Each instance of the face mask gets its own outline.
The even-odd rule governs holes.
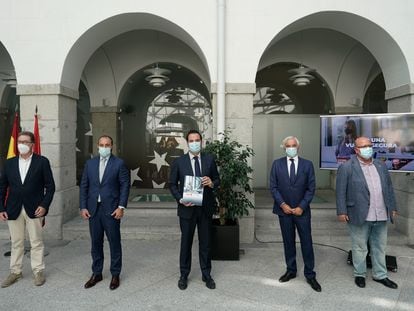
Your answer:
[[[111,148],[107,147],[98,147],[99,152],[100,156],[104,158],[108,157],[111,153]]]
[[[194,154],[194,153],[196,154],[200,152],[201,148],[201,142],[191,142],[187,145],[189,146],[189,150]]]
[[[18,144],[18,147],[17,145],[19,153],[23,155],[27,154],[30,151],[30,147],[25,144]]]
[[[292,158],[296,157],[297,153],[297,148],[295,147],[288,147],[290,148],[286,148],[285,151],[287,156],[291,158]]]
[[[368,160],[371,158],[372,158],[373,152],[373,148],[371,147],[364,147],[366,148],[362,148],[358,149],[360,150],[360,156],[365,159]]]

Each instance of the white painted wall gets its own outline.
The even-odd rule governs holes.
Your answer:
[[[152,28],[168,32],[181,39],[194,49],[203,60],[213,83],[216,78],[216,0],[205,1],[183,0],[178,1],[160,0],[156,1],[138,0],[103,1],[99,0],[82,1],[28,0],[22,1],[2,0],[0,12],[0,40],[10,53],[15,66],[20,84],[40,84],[60,82],[65,61],[70,50],[78,39],[94,25],[100,24],[102,28],[97,34],[89,39],[76,56],[87,58],[78,64],[70,63],[66,70],[74,70],[73,75],[63,81],[66,86],[76,88],[75,77],[80,77],[81,72],[77,70],[75,65],[83,67],[89,58],[101,44],[113,36],[133,29]],[[326,27],[340,31],[353,37],[365,45],[378,61],[385,74],[387,88],[393,88],[413,80],[408,71],[414,72],[414,34],[411,30],[414,2],[407,0],[394,1],[382,0],[351,0],[311,1],[301,0],[289,2],[285,1],[263,0],[259,2],[250,0],[227,0],[226,65],[227,82],[253,83],[261,56],[272,40],[304,28]],[[149,14],[136,16],[131,15],[124,23],[108,23],[102,22],[116,15],[133,12]],[[348,12],[349,14],[336,15],[334,11]],[[329,13],[311,15],[323,11]],[[150,14],[160,17],[154,20]],[[409,66],[404,64],[405,58]]]

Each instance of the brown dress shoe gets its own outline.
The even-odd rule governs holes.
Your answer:
[[[94,286],[103,279],[102,274],[96,275],[93,274],[89,280],[85,283],[84,288],[90,288]]]
[[[109,288],[112,290],[114,290],[119,287],[120,283],[120,281],[119,276],[112,276],[112,277]]]

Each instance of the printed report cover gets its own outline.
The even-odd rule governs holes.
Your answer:
[[[192,176],[186,175],[185,178],[184,182],[183,197],[183,201],[192,203],[195,205],[200,206],[202,205],[203,195],[202,177]]]

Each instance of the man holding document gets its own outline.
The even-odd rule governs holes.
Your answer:
[[[190,130],[186,137],[189,149],[189,152],[176,159],[172,165],[169,181],[170,191],[177,201],[178,205],[178,209],[177,213],[179,217],[181,233],[180,262],[180,278],[178,282],[178,287],[182,290],[187,289],[188,277],[191,270],[191,252],[194,234],[196,225],[198,229],[199,251],[199,260],[202,273],[202,280],[210,290],[215,288],[215,283],[211,276],[211,267],[210,240],[212,221],[212,216],[215,210],[215,199],[213,189],[219,186],[219,175],[215,161],[212,155],[200,153],[202,140],[201,134],[195,130]]]

